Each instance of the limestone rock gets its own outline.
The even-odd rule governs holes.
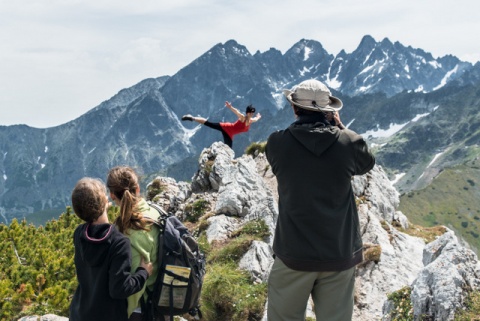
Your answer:
[[[423,261],[425,265],[412,285],[413,288],[411,296],[414,307],[414,314],[415,320],[421,320],[422,316],[430,317],[434,320],[453,320],[455,311],[463,305],[466,293],[465,290],[478,290],[480,285],[480,273],[478,261],[474,252],[460,245],[453,232],[449,231],[436,240],[425,247]]]
[[[267,282],[268,276],[272,265],[274,260],[272,248],[264,242],[254,241],[253,242],[250,248],[247,252],[242,258],[239,263],[239,268],[248,271],[252,277],[255,282]]]

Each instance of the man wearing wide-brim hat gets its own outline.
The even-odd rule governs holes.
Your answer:
[[[291,105],[297,120],[287,128],[271,134],[266,145],[266,155],[278,182],[279,204],[279,215],[276,227],[273,246],[275,260],[269,277],[268,294],[268,309],[267,313],[269,321],[297,321],[304,320],[308,298],[312,296],[317,320],[351,320],[353,311],[353,299],[355,275],[355,266],[362,261],[362,245],[358,215],[351,183],[351,176],[366,174],[375,165],[375,158],[369,151],[366,143],[361,136],[350,130],[336,126],[327,119],[326,114],[337,113],[343,106],[341,99],[331,95],[329,88],[319,81],[313,79],[302,82],[291,90],[285,90],[284,94]]]

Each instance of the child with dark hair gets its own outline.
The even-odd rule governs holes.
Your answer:
[[[251,123],[253,123],[257,121],[261,118],[261,114],[259,112],[254,118],[255,108],[251,105],[247,106],[245,115],[240,112],[239,110],[234,107],[228,101],[224,105],[228,108],[238,117],[237,121],[233,123],[227,122],[213,123],[202,117],[194,117],[190,114],[182,116],[182,121],[193,121],[197,122],[206,126],[220,131],[223,135],[224,143],[230,147],[232,147],[233,141],[233,136],[243,132],[247,132],[250,128]]]
[[[127,321],[127,297],[141,290],[152,271],[152,263],[145,263],[142,257],[141,263],[135,273],[131,273],[131,253],[129,240],[113,226],[109,223],[107,214],[108,200],[105,187],[101,181],[93,178],[84,178],[78,181],[72,192],[71,196],[73,209],[78,217],[86,222],[78,226],[74,233],[75,255],[74,259],[78,281],[78,285],[71,303],[69,321]]]

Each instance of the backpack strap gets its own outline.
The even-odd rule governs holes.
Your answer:
[[[147,204],[151,207],[157,210],[162,218],[168,218],[166,217],[170,216],[161,206],[153,202],[149,201],[147,201]]]
[[[161,235],[158,239],[159,241],[158,247],[158,251],[157,272],[160,272],[163,268],[162,256],[160,251],[163,251],[164,243],[164,239],[163,235],[165,228],[165,219],[169,216],[159,205],[152,202],[148,201],[149,206],[157,210],[160,214],[160,218],[157,220],[152,219],[148,217],[144,217],[147,221],[158,227]],[[147,288],[146,287],[147,299],[145,302],[144,296],[141,296],[140,301],[142,312],[144,315],[146,321],[165,321],[165,317],[161,316],[161,320],[155,319],[155,310],[154,303],[152,300],[153,294],[154,293]]]

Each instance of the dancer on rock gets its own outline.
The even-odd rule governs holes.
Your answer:
[[[254,117],[255,109],[252,105],[247,106],[246,109],[245,115],[240,112],[239,110],[234,107],[227,101],[224,105],[231,110],[238,118],[236,122],[232,123],[228,122],[221,122],[215,123],[211,122],[205,118],[201,117],[195,117],[189,114],[183,116],[181,121],[195,121],[208,127],[221,131],[225,144],[231,148],[233,141],[233,136],[240,133],[249,131],[251,123],[257,122],[261,118],[261,114],[259,113]]]

